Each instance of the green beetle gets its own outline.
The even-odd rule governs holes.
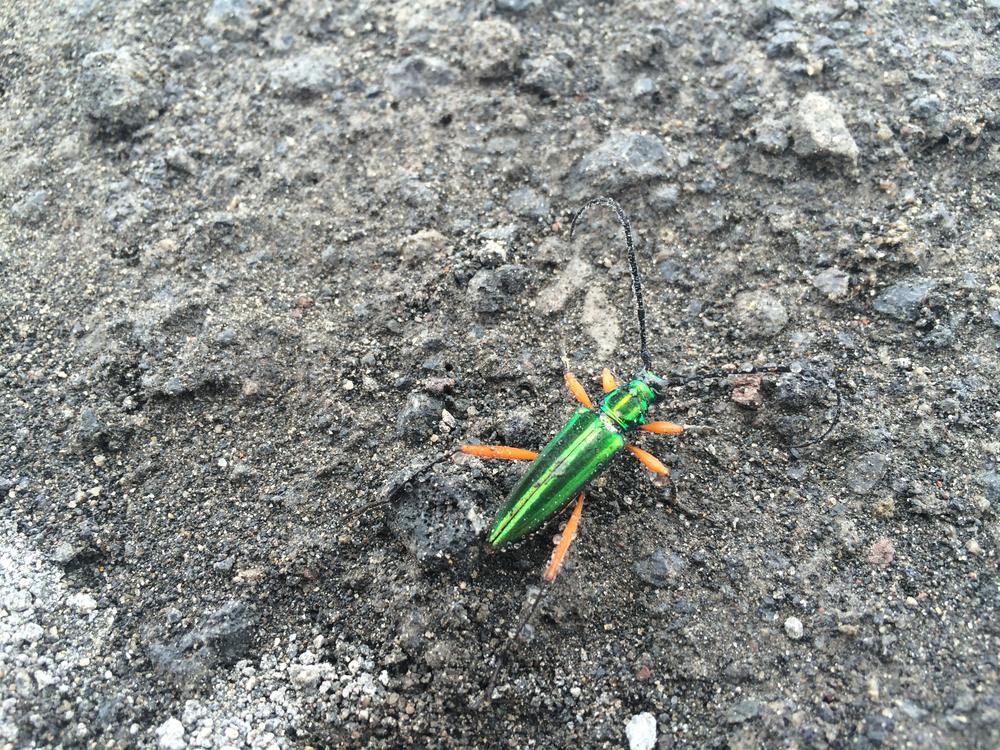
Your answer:
[[[500,446],[466,445],[461,448],[463,452],[483,458],[532,459],[532,464],[513,488],[487,539],[491,546],[498,547],[518,540],[535,530],[574,498],[588,482],[600,474],[626,446],[651,470],[667,477],[670,471],[653,456],[626,442],[626,434],[635,429],[664,434],[681,434],[685,427],[667,422],[647,422],[649,407],[659,398],[657,386],[665,381],[650,372],[644,371],[623,387],[614,384],[599,406],[593,406],[571,372],[566,377],[570,389],[583,403],[553,440],[539,453]],[[613,382],[609,372],[605,370],[605,382]]]

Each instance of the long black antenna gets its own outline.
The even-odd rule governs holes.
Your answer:
[[[636,305],[640,340],[640,355],[642,359],[644,370],[651,370],[652,366],[651,356],[648,348],[645,315],[645,308],[642,293],[642,285],[636,258],[630,222],[620,205],[613,198],[602,196],[591,200],[582,207],[573,218],[570,229],[570,240],[572,240],[576,224],[586,210],[595,205],[603,205],[613,209],[625,234],[627,253]]]

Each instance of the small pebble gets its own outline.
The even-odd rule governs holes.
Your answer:
[[[55,683],[54,677],[49,672],[42,670],[36,670],[34,673],[34,678],[40,690],[43,689]]]
[[[812,285],[832,300],[839,300],[843,299],[847,296],[849,288],[849,275],[844,271],[836,267],[832,267],[824,270],[812,278]]]
[[[793,640],[799,640],[803,635],[804,630],[803,623],[797,617],[791,616],[786,619],[784,623],[784,628],[787,636]]]
[[[875,567],[882,568],[886,568],[890,566],[894,559],[895,551],[893,543],[890,539],[883,537],[874,542],[869,549],[868,556],[869,563]]]
[[[735,314],[737,318],[738,332],[745,338],[768,338],[777,335],[785,326],[789,319],[787,311],[781,301],[775,296],[766,291],[754,290],[738,294],[735,301]]]
[[[481,79],[501,79],[511,76],[519,68],[519,59],[523,52],[523,44],[520,32],[512,25],[503,20],[488,18],[473,23],[465,31],[467,41],[463,59],[468,69]]]
[[[14,632],[12,640],[16,644],[22,643],[29,644],[33,644],[40,640],[44,634],[44,629],[36,623],[29,622],[22,625]]]
[[[843,116],[833,101],[821,94],[812,92],[802,98],[792,120],[792,135],[794,143],[794,151],[800,156],[806,158],[819,158],[826,157],[844,160],[856,164],[860,151],[848,129]]]
[[[79,592],[70,596],[67,600],[68,604],[83,613],[89,613],[94,611],[97,606],[96,600],[89,594],[84,592]]]
[[[879,312],[899,320],[915,320],[920,308],[937,285],[936,281],[923,278],[917,278],[896,283],[885,290],[875,299],[873,306]]]
[[[158,747],[162,750],[183,750],[186,746],[184,735],[185,729],[182,723],[174,717],[170,717],[157,728],[156,732],[158,739]]]
[[[320,682],[325,665],[315,664],[307,664],[303,665],[292,665],[289,671],[292,682],[300,688],[305,689],[315,688]]]
[[[632,717],[628,722],[625,730],[629,745],[629,750],[652,750],[656,744],[657,734],[657,726],[655,717],[650,712],[643,712]]]
[[[847,487],[855,494],[862,495],[866,494],[872,490],[884,476],[888,461],[888,456],[877,452],[870,452],[859,457],[846,472]]]

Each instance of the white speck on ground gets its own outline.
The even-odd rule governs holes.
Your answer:
[[[158,740],[158,747],[162,750],[183,750],[186,746],[184,738],[185,729],[183,724],[176,718],[170,717],[156,729],[156,733]]]
[[[656,744],[657,734],[657,726],[655,717],[650,712],[643,712],[632,717],[628,722],[625,730],[629,745],[629,750],[652,750]]]
[[[804,629],[803,624],[799,618],[791,616],[784,621],[784,629],[788,637],[794,640],[800,639],[803,635]]]

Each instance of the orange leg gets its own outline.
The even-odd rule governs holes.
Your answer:
[[[539,455],[538,452],[505,446],[483,445],[476,445],[463,445],[459,448],[461,452],[481,458],[490,459],[515,460],[534,460]]]
[[[570,372],[566,372],[564,378],[567,386],[571,393],[581,404],[590,409],[594,408],[593,403],[580,383],[574,375]]]
[[[641,461],[646,468],[655,473],[666,477],[670,477],[670,470],[658,459],[654,456],[638,447],[633,445],[626,445],[626,448]]]
[[[609,393],[619,387],[619,383],[615,377],[607,367],[602,370],[602,387],[605,393]]]
[[[664,421],[655,421],[640,426],[640,430],[651,433],[673,435],[680,435],[685,431],[685,427],[675,423]]]
[[[569,548],[575,538],[579,522],[582,512],[584,495],[581,493],[570,517],[562,533],[560,540],[554,550],[548,566],[543,575],[543,580],[547,583],[552,583],[557,576]]]

